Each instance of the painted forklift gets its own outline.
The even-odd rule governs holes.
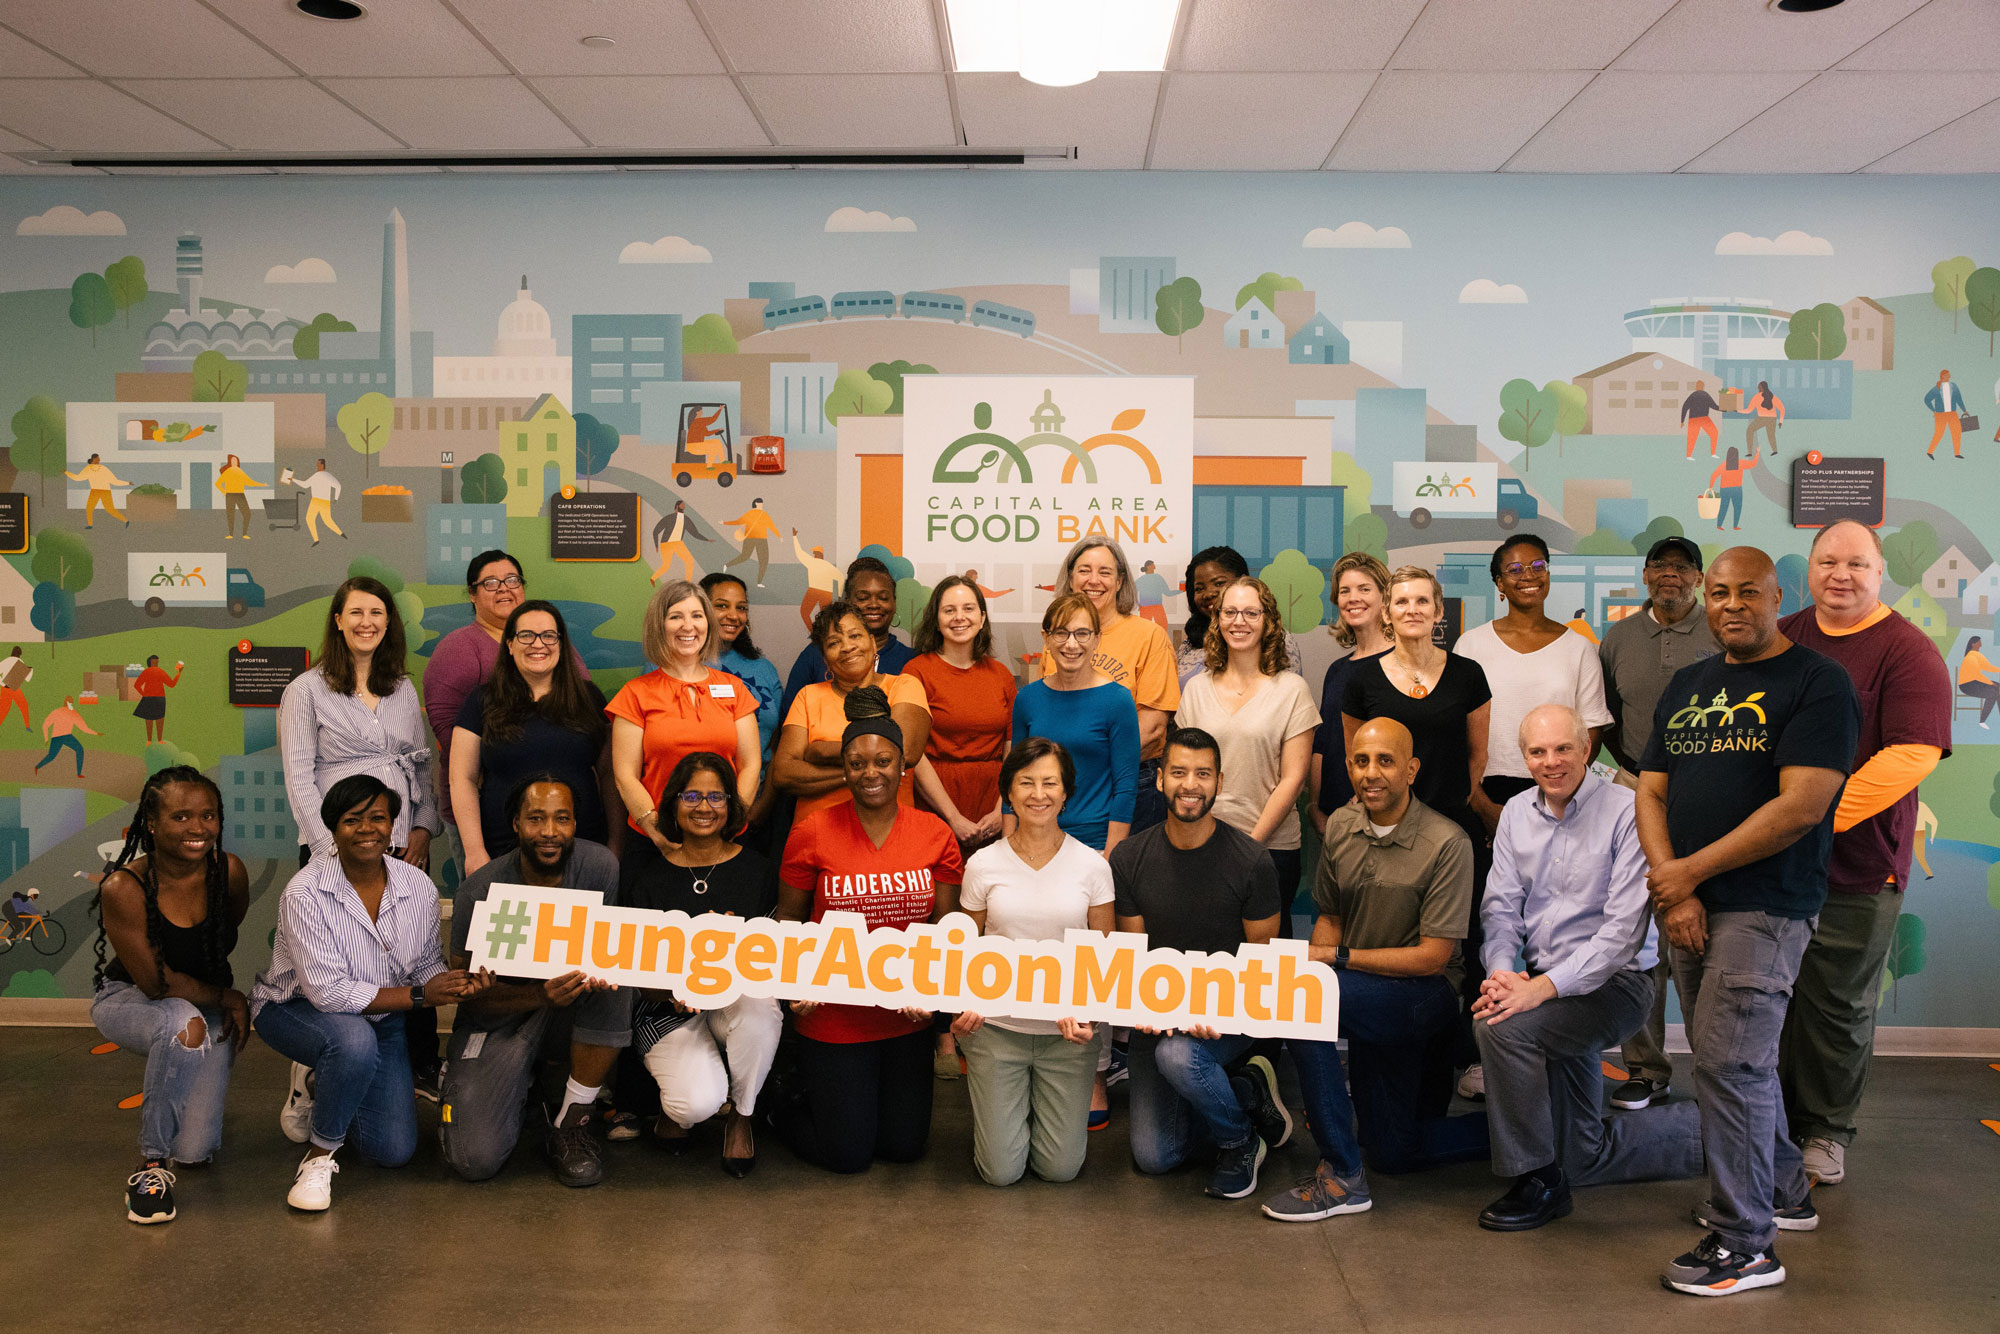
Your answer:
[[[731,486],[743,463],[736,452],[727,404],[690,402],[680,405],[673,476],[678,487],[686,488],[696,479],[712,479],[725,488]]]

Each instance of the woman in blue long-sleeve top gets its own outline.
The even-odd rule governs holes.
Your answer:
[[[1129,833],[1140,764],[1140,742],[1137,711],[1132,694],[1092,666],[1099,621],[1094,606],[1081,595],[1067,594],[1052,601],[1043,618],[1044,642],[1056,665],[1056,673],[1023,686],[1016,695],[1012,715],[1012,744],[1034,735],[1057,741],[1071,753],[1076,773],[1076,789],[1063,808],[1059,824],[1065,832],[1105,854]],[[1012,815],[1005,818],[1011,834]]]

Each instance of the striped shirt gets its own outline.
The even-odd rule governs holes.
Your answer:
[[[435,796],[436,780],[434,751],[428,745],[427,724],[414,684],[406,677],[370,711],[356,695],[340,695],[330,687],[321,667],[316,666],[287,685],[278,711],[279,741],[290,803],[298,828],[300,842],[324,857],[332,854],[332,836],[319,817],[322,798],[342,777],[370,773],[399,794],[403,802],[390,836],[393,848],[407,848],[412,827],[423,827],[435,836],[442,830]]]
[[[321,1012],[354,1014],[363,1011],[383,988],[415,987],[446,971],[438,931],[439,897],[427,874],[396,858],[385,858],[388,879],[376,918],[372,921],[336,856],[316,856],[288,883],[281,896],[271,964],[255,981],[250,996],[253,1013],[268,1003],[281,1003],[302,996]]]

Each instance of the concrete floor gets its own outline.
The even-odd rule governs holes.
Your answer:
[[[1705,1332],[2000,1330],[2000,1138],[1979,1119],[2000,1117],[2000,1074],[1981,1061],[1881,1060],[1846,1184],[1817,1191],[1822,1229],[1780,1241],[1791,1281],[1779,1288],[1706,1303],[1660,1289],[1658,1268],[1700,1237],[1687,1218],[1698,1181],[1584,1190],[1572,1217],[1526,1236],[1484,1233],[1473,1217],[1501,1188],[1481,1165],[1376,1182],[1373,1212],[1311,1225],[1278,1225],[1246,1202],[1204,1199],[1199,1171],[1145,1179],[1129,1167],[1120,1095],[1113,1127],[1093,1137],[1086,1175],[1073,1185],[986,1188],[972,1172],[964,1084],[940,1084],[932,1154],[924,1163],[840,1179],[802,1165],[767,1140],[755,1175],[740,1183],[720,1173],[713,1131],[689,1157],[670,1158],[643,1141],[607,1148],[608,1181],[586,1192],[558,1188],[531,1146],[496,1181],[474,1186],[447,1179],[433,1139],[399,1172],[346,1164],[327,1215],[298,1216],[283,1204],[298,1151],[275,1126],[286,1066],[255,1040],[238,1065],[219,1163],[180,1172],[178,1221],[145,1229],[124,1221],[122,1183],[134,1160],[137,1113],[115,1105],[140,1087],[142,1064],[130,1053],[91,1056],[92,1029],[0,1029],[0,1194],[5,1216],[0,1328],[55,1332],[130,1327],[198,1331],[638,1330],[1240,1329],[1481,1334],[1646,1328],[1699,1320]],[[1266,1163],[1264,1184],[1277,1189],[1312,1166],[1304,1134]]]

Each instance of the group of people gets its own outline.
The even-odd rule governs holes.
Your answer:
[[[1206,1160],[1210,1196],[1252,1196],[1266,1155],[1293,1135],[1278,1068],[1293,1065],[1318,1168],[1261,1206],[1274,1220],[1311,1221],[1370,1209],[1368,1176],[1490,1156],[1509,1188],[1477,1220],[1494,1231],[1530,1230],[1571,1212],[1573,1186],[1708,1174],[1702,1242],[1663,1271],[1669,1287],[1716,1296],[1783,1281],[1774,1232],[1815,1227],[1810,1185],[1840,1181],[1867,1072],[1877,983],[1909,871],[1919,782],[1948,752],[1953,686],[1931,642],[1878,599],[1884,562],[1873,530],[1843,521],[1817,534],[1808,566],[1813,606],[1787,610],[1766,554],[1663,538],[1645,558],[1646,604],[1593,643],[1545,614],[1550,553],[1539,537],[1510,535],[1490,560],[1502,614],[1440,648],[1444,598],[1433,573],[1350,552],[1333,567],[1335,660],[1315,701],[1272,594],[1226,546],[1199,552],[1185,574],[1191,617],[1181,646],[1138,607],[1139,582],[1117,543],[1089,537],[1068,551],[1044,616],[1041,674],[1022,686],[1001,660],[976,578],[944,578],[907,645],[891,631],[896,581],[879,560],[854,560],[785,681],[752,641],[748,589],[733,573],[658,581],[641,621],[649,670],[604,699],[554,603],[528,598],[520,564],[502,550],[477,556],[466,574],[474,621],[436,644],[418,698],[394,596],[364,576],[335,590],[317,663],[287,689],[278,724],[302,867],[282,893],[272,964],[244,993],[228,963],[248,897],[214,784],[191,768],[153,774],[103,893],[96,1022],[114,1041],[148,1054],[140,1169],[127,1181],[130,1219],[172,1219],[174,1165],[206,1161],[217,1148],[230,1063],[253,1031],[295,1063],[280,1125],[304,1149],[288,1202],[324,1210],[348,1138],[375,1164],[399,1166],[416,1151],[418,1096],[437,1100],[444,1162],[469,1181],[499,1173],[534,1117],[556,1178],[577,1187],[603,1179],[601,1140],[650,1136],[677,1153],[719,1117],[724,1170],[751,1172],[760,1131],[836,1173],[926,1152],[935,1079],[966,1077],[978,1173],[991,1184],[1075,1178],[1126,1077],[1133,1161],[1151,1174]],[[1226,953],[1293,934],[1294,898],[1310,887],[1309,956],[1336,971],[1345,1041],[1261,1040],[1202,1027],[1116,1034],[1086,1013],[1058,1020],[745,998],[713,1011],[576,972],[539,982],[469,969],[466,928],[488,888],[507,882],[595,891],[618,905],[806,920],[845,910],[892,929],[967,912],[985,933],[1045,941],[1071,930],[1143,932],[1154,947]],[[1696,1100],[1669,1100],[1663,994],[1671,978],[1687,1018]],[[429,868],[443,836],[462,870],[445,947]],[[1623,1043],[1628,1079],[1607,1097],[1599,1055]],[[1302,808],[1321,837],[1316,864],[1303,866]],[[436,1007],[457,1005],[440,1070]],[[1451,1116],[1454,1090],[1485,1107]]]

